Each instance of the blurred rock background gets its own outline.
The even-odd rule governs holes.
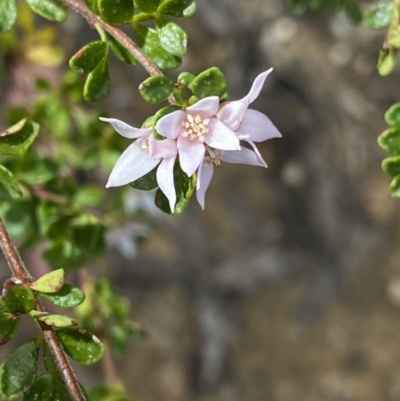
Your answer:
[[[376,136],[386,128],[383,118],[384,111],[399,99],[399,68],[389,77],[381,78],[374,68],[384,34],[353,25],[343,16],[334,14],[294,16],[280,0],[198,0],[198,13],[183,23],[189,35],[189,52],[181,69],[196,73],[216,64],[228,77],[231,100],[246,94],[256,75],[272,66],[275,70],[268,78],[263,91],[252,107],[266,113],[280,130],[284,138],[261,143],[259,147],[270,167],[266,169],[225,164],[218,168],[207,194],[205,212],[194,202],[181,217],[165,216],[152,209],[153,231],[136,252],[127,239],[132,228],[120,228],[111,241],[124,244],[125,258],[109,251],[109,260],[91,267],[92,273],[109,275],[120,293],[130,300],[134,317],[148,332],[148,339],[134,344],[117,364],[130,393],[140,401],[396,401],[400,399],[400,294],[399,201],[389,198],[388,179],[379,167],[384,154],[376,144]],[[156,108],[141,101],[137,88],[146,75],[140,67],[134,68],[115,62],[112,69],[113,89],[105,105],[112,116],[137,126]],[[71,53],[95,35],[80,17],[72,15],[64,28],[70,40]]]

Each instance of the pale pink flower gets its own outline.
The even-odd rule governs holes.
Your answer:
[[[256,110],[248,109],[248,106],[258,97],[266,78],[272,70],[272,68],[267,71],[258,75],[253,83],[249,93],[243,99],[236,101],[229,101],[222,104],[217,114],[218,119],[226,126],[235,132],[239,140],[249,143],[253,150],[243,147],[239,150],[235,151],[223,151],[212,149],[207,149],[207,155],[198,170],[196,198],[204,210],[205,194],[213,175],[214,167],[220,165],[221,161],[231,163],[268,167],[258,150],[254,142],[261,142],[273,138],[282,137],[277,129],[267,116]]]
[[[182,169],[190,178],[202,163],[205,155],[206,146],[220,150],[240,150],[239,138],[228,126],[224,124],[216,117],[219,107],[219,99],[216,95],[202,99],[188,108],[170,113],[158,120],[155,127],[158,133],[163,136],[177,141],[177,145],[180,163]]]
[[[119,120],[110,118],[99,118],[103,121],[110,123],[119,134],[127,138],[136,139],[122,154],[116,163],[107,182],[106,187],[115,187],[128,184],[147,174],[158,165],[156,176],[158,185],[168,199],[172,212],[174,211],[176,200],[173,169],[177,154],[176,142],[172,139],[156,140],[152,133],[152,128],[135,128]]]

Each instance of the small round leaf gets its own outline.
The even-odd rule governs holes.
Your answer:
[[[192,15],[196,10],[196,5],[195,0],[164,0],[160,6],[159,6],[158,10],[161,14],[165,14],[170,15],[177,17],[187,17]]]
[[[2,345],[6,343],[12,339],[18,327],[20,321],[20,317],[15,317],[9,313],[6,312],[2,310],[0,310],[0,345]]]
[[[227,81],[225,76],[219,68],[215,67],[212,67],[199,74],[192,82],[189,87],[193,92],[196,97],[200,99],[211,96],[215,96],[222,97],[226,93],[227,87]]]
[[[162,0],[135,0],[134,2],[136,7],[140,9],[142,12],[147,13],[155,13],[161,1]]]
[[[378,138],[378,143],[380,147],[389,152],[396,155],[400,153],[400,127],[395,127],[387,130],[380,134]]]
[[[58,291],[63,287],[64,283],[64,279],[65,273],[63,269],[59,269],[48,273],[41,277],[37,280],[29,284],[29,286],[32,290],[45,293],[54,293]]]
[[[42,374],[41,376],[37,377],[29,390],[24,393],[23,401],[54,401],[54,387],[52,377],[48,374]]]
[[[54,293],[48,294],[40,293],[39,296],[47,300],[57,306],[65,308],[69,308],[77,306],[81,304],[85,299],[85,293],[78,288],[66,283],[59,291]]]
[[[131,22],[133,20],[134,10],[134,5],[133,0],[99,0],[98,3],[100,14],[103,20],[111,23],[122,24]]]
[[[66,20],[67,16],[67,12],[63,3],[59,0],[26,0],[28,4],[34,12],[52,21],[56,21],[61,22]]]
[[[69,61],[70,67],[76,72],[88,74],[94,70],[103,60],[107,56],[108,48],[107,43],[103,41],[94,41],[81,48]]]
[[[392,196],[395,197],[400,198],[400,175],[397,175],[392,181],[390,185],[390,191]]]
[[[174,85],[172,81],[168,78],[164,76],[153,76],[148,78],[139,85],[139,90],[143,98],[149,103],[155,104],[163,101],[167,99],[174,89]]]
[[[99,101],[103,99],[108,95],[110,88],[111,84],[108,69],[108,63],[107,58],[104,58],[99,64],[95,70],[90,73],[85,83],[84,90],[84,98],[88,101]]]
[[[158,185],[156,177],[157,168],[156,168],[151,171],[145,175],[129,184],[132,187],[136,189],[148,191],[154,189],[158,187]]]
[[[382,168],[384,172],[393,177],[394,177],[400,174],[400,156],[392,156],[394,157],[385,158],[382,163]]]
[[[22,284],[18,284],[10,283],[3,292],[3,305],[9,312],[13,313],[22,313],[26,314],[33,310],[35,306],[34,294],[30,288]]]
[[[37,320],[44,323],[49,326],[54,326],[59,328],[63,328],[68,327],[77,326],[78,322],[76,320],[64,315],[54,314],[48,314],[50,313],[32,311],[31,314],[32,317]]]
[[[8,199],[17,200],[22,196],[22,192],[19,187],[12,173],[8,169],[1,165],[0,166],[0,199]]]
[[[100,360],[104,353],[105,347],[95,336],[88,332],[74,329],[64,329],[56,331],[66,353],[73,359],[85,365],[93,364]]]
[[[17,15],[17,7],[16,0],[2,0],[0,3],[0,33],[3,33],[9,31],[14,25],[16,21]]]
[[[16,398],[21,395],[26,386],[31,386],[36,378],[37,370],[37,357],[38,349],[41,344],[42,340],[41,338],[34,338],[26,342],[19,347],[13,350],[6,358],[0,368],[0,396],[7,400],[11,400]]]
[[[378,71],[381,76],[385,76],[389,74],[393,71],[394,68],[396,63],[396,59],[397,49],[393,48],[384,48],[386,49],[381,49],[379,54],[377,66]]]
[[[183,87],[188,87],[193,81],[196,77],[194,74],[187,72],[183,72],[178,76],[177,81],[177,83]]]
[[[368,28],[376,30],[383,29],[389,26],[391,19],[393,11],[393,1],[381,1],[371,7],[365,11],[364,16],[362,21],[363,25],[367,26]]]
[[[385,114],[385,120],[390,126],[394,127],[395,126],[399,126],[400,128],[400,103],[395,103],[397,104],[394,104],[389,108]]]
[[[185,31],[177,24],[162,17],[157,17],[156,24],[157,30],[161,45],[167,51],[175,56],[181,57],[185,55],[187,51],[187,35]]]

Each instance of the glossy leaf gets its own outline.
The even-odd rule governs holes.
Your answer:
[[[164,76],[153,76],[148,78],[139,85],[139,91],[143,98],[149,103],[155,104],[160,102],[165,101],[172,92],[174,88],[173,82],[168,78]]]
[[[3,291],[3,305],[9,312],[14,313],[28,313],[33,310],[35,306],[35,302],[34,295],[30,288],[25,285],[21,284],[15,284],[10,281],[7,286],[5,291]]]
[[[54,293],[60,290],[64,286],[64,281],[65,273],[63,269],[59,269],[48,273],[44,275],[37,280],[29,284],[30,288],[33,290],[44,293]]]
[[[392,156],[394,157],[385,158],[382,163],[382,168],[385,172],[386,173],[391,176],[394,177],[400,174],[400,156]]]
[[[36,138],[39,133],[39,125],[35,122],[27,118],[22,120],[18,123],[11,127],[6,131],[0,135],[0,153],[17,156],[22,156],[28,149]]]
[[[83,291],[76,287],[66,283],[60,290],[52,294],[48,294],[40,293],[39,296],[47,300],[57,306],[65,308],[69,308],[74,307],[81,304],[85,299],[85,295]]]
[[[14,25],[16,21],[17,15],[17,7],[16,0],[2,0],[0,3],[0,33],[3,33],[9,31]]]
[[[158,17],[156,20],[156,24],[157,30],[161,45],[167,51],[175,56],[181,57],[185,55],[187,51],[187,35],[185,31],[177,24],[162,17]]]
[[[68,327],[77,326],[78,322],[76,320],[64,315],[57,314],[53,314],[42,312],[32,311],[30,314],[34,319],[43,323],[44,323],[49,326],[54,326],[60,328],[64,328]]]
[[[23,401],[54,401],[54,397],[55,391],[52,378],[49,374],[45,373],[36,378],[36,379],[29,390],[24,393]]]
[[[155,13],[161,1],[162,0],[135,0],[134,2],[136,7],[140,9],[142,12],[149,13]]]
[[[60,0],[26,0],[26,1],[33,11],[42,16],[52,21],[56,21],[61,22],[66,20],[67,16],[67,12],[63,4]]]
[[[110,35],[108,35],[108,42],[111,49],[117,58],[122,61],[133,65],[137,64],[138,62],[134,56],[120,43],[113,37]]]
[[[160,69],[173,69],[179,67],[181,63],[181,59],[171,54],[162,47],[157,31],[154,29],[141,24],[135,24],[134,29],[138,44],[142,49],[152,60]]]
[[[103,99],[108,95],[110,88],[111,84],[108,69],[108,61],[105,57],[99,64],[95,70],[90,73],[86,81],[84,88],[84,98],[88,101],[99,101]]]
[[[391,128],[385,131],[381,134],[379,135],[378,139],[378,143],[380,147],[389,152],[396,155],[396,154],[400,154],[400,127],[394,127],[396,128]]]
[[[38,348],[41,344],[42,340],[39,338],[35,338],[26,342],[11,352],[6,358],[0,368],[0,395],[5,401],[12,400],[21,395],[26,386],[31,386],[35,380],[37,369],[37,358]]]
[[[103,20],[111,23],[122,24],[131,22],[133,19],[134,11],[134,7],[133,0],[98,0],[98,3],[100,14]]]
[[[196,77],[195,75],[188,72],[183,72],[178,76],[177,81],[178,84],[183,87],[188,87],[193,81]]]
[[[57,335],[61,342],[66,353],[73,359],[85,365],[93,364],[100,360],[104,353],[105,348],[103,344],[94,336],[91,333],[80,330],[72,329],[62,329],[57,331]]]
[[[393,11],[393,1],[381,1],[365,11],[363,19],[363,25],[367,26],[368,28],[376,30],[383,29],[389,26],[391,19]]]
[[[396,126],[400,127],[400,103],[395,103],[397,104],[394,104],[389,108],[385,114],[385,121],[391,126]]]
[[[145,175],[129,184],[131,186],[136,189],[148,191],[154,189],[158,187],[158,185],[156,177],[157,168],[156,168],[151,171]]]
[[[8,199],[17,200],[22,196],[22,192],[19,187],[12,173],[8,169],[1,165],[0,166],[0,199]]]
[[[82,73],[88,74],[96,69],[96,68],[103,60],[107,56],[108,48],[107,43],[103,41],[95,41],[88,44],[82,48],[70,59],[69,64],[72,69],[77,72]]]
[[[380,49],[379,56],[377,66],[378,71],[381,76],[385,76],[391,73],[395,67],[397,50],[394,48],[388,48],[384,49]]]
[[[5,311],[0,309],[0,345],[2,345],[6,343],[11,340],[14,336],[18,327],[20,321],[20,317],[16,317],[9,313]]]
[[[192,82],[189,87],[197,98],[200,99],[211,96],[215,96],[222,97],[226,93],[227,87],[227,81],[225,76],[219,68],[215,67],[212,67],[199,74]]]
[[[158,10],[161,14],[165,14],[170,15],[177,17],[187,17],[192,15],[196,10],[196,5],[195,0],[164,0],[160,6],[159,6]]]

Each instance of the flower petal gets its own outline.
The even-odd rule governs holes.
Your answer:
[[[252,140],[248,139],[242,139],[251,145],[256,155],[261,166],[267,167],[267,165],[260,153],[257,147]]]
[[[160,188],[167,198],[168,198],[171,210],[171,212],[174,212],[175,208],[176,199],[176,195],[174,183],[174,177],[173,168],[174,170],[175,156],[170,158],[165,158],[160,164],[157,170],[157,181]]]
[[[248,109],[244,114],[242,121],[237,131],[238,134],[248,135],[251,140],[255,142],[261,142],[273,138],[277,138],[282,136],[280,133],[268,117],[264,114],[256,110]]]
[[[204,158],[205,152],[205,148],[204,144],[196,140],[191,140],[185,137],[179,136],[177,142],[178,149],[179,153],[180,163],[182,169],[190,178],[202,162]]]
[[[236,131],[240,124],[244,114],[248,106],[248,102],[240,100],[241,101],[235,101],[225,102],[220,109],[217,114],[218,119],[233,131]]]
[[[182,122],[186,119],[186,114],[183,110],[178,110],[164,116],[157,121],[155,128],[160,135],[169,138],[176,139],[181,131],[182,127]]]
[[[204,210],[205,202],[205,194],[208,188],[212,178],[214,169],[212,164],[207,163],[203,163],[199,170],[197,180],[197,186],[196,197],[202,209]]]
[[[129,138],[138,138],[150,133],[151,133],[152,129],[150,128],[136,128],[131,126],[120,120],[111,118],[106,118],[100,117],[99,119],[102,121],[110,123],[119,134],[124,137]]]
[[[171,157],[175,158],[177,155],[177,148],[176,141],[172,139],[168,138],[161,140],[156,140],[151,134],[149,138],[149,143],[150,155],[154,158],[171,158]]]
[[[215,96],[209,96],[211,97],[207,97],[200,100],[196,103],[186,109],[186,111],[190,114],[199,114],[201,118],[206,118],[214,116],[217,112],[219,107],[219,97]]]
[[[243,98],[242,101],[247,101],[251,103],[258,97],[261,90],[264,84],[266,77],[272,72],[273,68],[271,68],[268,70],[258,75],[254,81],[248,95]]]
[[[159,159],[154,159],[146,152],[141,147],[141,141],[139,140],[130,145],[122,154],[116,163],[107,182],[106,187],[113,187],[125,185],[136,180],[149,172],[159,163]]]
[[[227,151],[222,154],[221,159],[224,162],[235,164],[244,164],[256,166],[267,167],[267,164],[261,162],[258,155],[253,151],[244,147],[242,147],[240,151]]]
[[[240,150],[240,145],[239,140],[236,134],[220,121],[216,118],[210,119],[209,128],[209,132],[205,136],[205,143],[211,147],[216,149],[227,150]]]

